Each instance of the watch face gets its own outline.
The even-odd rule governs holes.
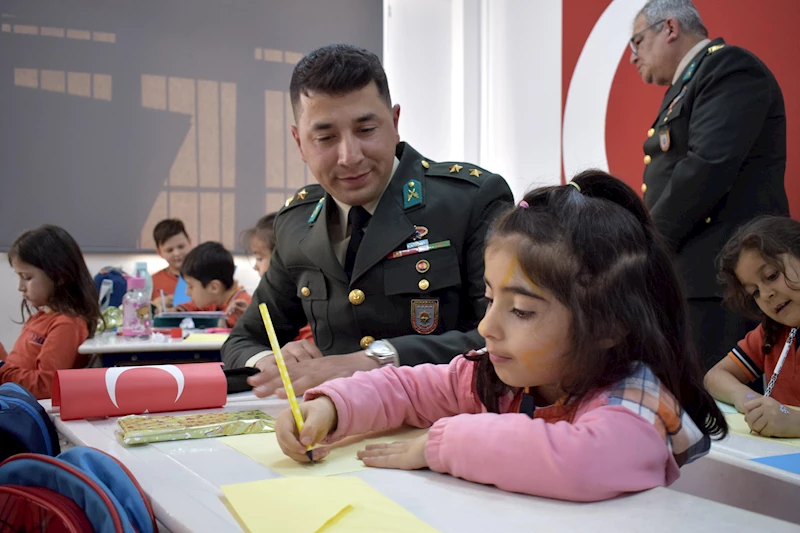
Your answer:
[[[381,341],[375,341],[367,348],[367,353],[379,357],[394,357],[394,351],[385,343]]]

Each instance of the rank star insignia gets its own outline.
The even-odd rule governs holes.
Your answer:
[[[470,176],[479,177],[482,173],[483,172],[477,169],[472,169],[468,172]]]
[[[306,189],[305,188],[303,189],[297,193],[297,195],[300,200],[304,200],[306,196],[308,193]]]
[[[455,164],[451,166],[449,170],[450,173],[455,173],[460,172],[463,167],[462,166],[458,164]]]

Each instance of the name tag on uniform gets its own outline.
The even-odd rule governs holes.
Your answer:
[[[422,239],[424,240],[408,242],[406,245],[406,248],[409,249],[415,248],[427,245],[430,243],[427,239]]]
[[[451,242],[448,240],[438,242],[424,245],[403,250],[394,251],[387,256],[387,259],[394,259],[410,255],[427,252],[428,251],[441,248],[445,248],[451,246]]]

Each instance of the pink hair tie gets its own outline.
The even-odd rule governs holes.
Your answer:
[[[529,204],[525,200],[521,200],[518,205],[522,208],[525,209],[529,208]]]

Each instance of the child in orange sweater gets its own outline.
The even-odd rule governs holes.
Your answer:
[[[78,347],[89,337],[93,336],[100,316],[97,292],[78,245],[68,232],[58,226],[46,225],[22,234],[12,245],[8,254],[10,264],[19,277],[19,290],[23,296],[22,308],[23,320],[28,315],[18,339],[8,354],[0,346],[0,383],[15,382],[25,387],[38,399],[50,398],[52,383],[56,370],[84,367],[87,362],[86,357],[78,354]]]
[[[233,276],[235,267],[232,255],[218,242],[206,242],[196,247],[184,258],[181,273],[187,284],[187,293],[192,301],[178,306],[177,311],[225,311],[228,319],[222,320],[220,326],[232,327],[250,303],[252,297],[240,286],[235,284]]]

